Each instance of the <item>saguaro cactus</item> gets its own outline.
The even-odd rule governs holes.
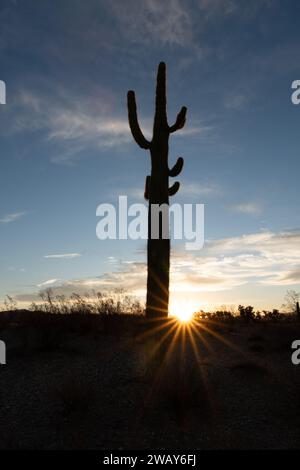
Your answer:
[[[149,202],[148,234],[147,257],[148,267],[147,288],[146,315],[150,317],[163,317],[168,315],[169,291],[170,247],[170,239],[163,237],[162,228],[162,216],[159,222],[159,238],[151,238],[151,208],[153,204],[167,204],[167,218],[169,218],[168,210],[169,196],[173,196],[178,190],[180,185],[177,181],[169,188],[169,176],[174,177],[180,174],[184,163],[183,158],[179,157],[175,165],[170,169],[168,165],[168,143],[170,134],[182,128],[185,124],[187,107],[182,107],[173,126],[168,126],[166,106],[166,64],[162,61],[158,67],[157,78],[155,112],[152,141],[148,141],[144,136],[140,128],[138,121],[135,95],[134,91],[129,91],[127,96],[129,125],[134,139],[141,148],[150,150],[151,160],[151,176],[146,176],[145,197]]]

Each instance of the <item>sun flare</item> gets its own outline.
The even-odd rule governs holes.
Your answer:
[[[186,303],[181,302],[173,305],[171,305],[170,311],[172,316],[176,317],[178,320],[185,323],[191,321],[193,315],[196,310],[194,305]]]

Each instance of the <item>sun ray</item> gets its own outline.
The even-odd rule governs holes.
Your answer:
[[[200,371],[202,381],[207,393],[207,397],[213,411],[215,409],[215,405],[216,405],[213,399],[214,395],[211,391],[211,385],[209,382],[207,374],[204,373],[203,363],[202,363],[199,351],[199,348],[198,348],[194,337],[192,328],[188,328],[188,333],[194,355],[195,355],[196,361]]]
[[[209,353],[213,355],[214,353],[214,352],[213,348],[209,342],[209,339],[204,336],[200,329],[201,328],[197,328],[198,324],[197,326],[196,322],[191,322],[190,325],[191,330],[193,330],[193,331],[200,340],[203,345]]]
[[[221,342],[233,350],[237,352],[238,352],[245,357],[247,357],[247,354],[241,349],[228,340],[226,339],[220,334],[216,332],[207,326],[208,325],[201,324],[202,328],[213,336]]]

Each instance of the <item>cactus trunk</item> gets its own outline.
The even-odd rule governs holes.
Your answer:
[[[156,93],[155,113],[153,129],[153,137],[151,142],[147,141],[143,135],[138,123],[134,91],[128,91],[128,114],[130,129],[135,140],[141,148],[150,150],[151,158],[151,176],[146,176],[145,197],[149,202],[148,233],[147,259],[148,265],[147,290],[146,313],[147,317],[164,317],[168,315],[169,293],[170,247],[170,240],[163,232],[162,216],[160,216],[158,230],[158,237],[152,238],[153,220],[151,216],[153,205],[165,205],[164,224],[169,225],[169,197],[175,194],[179,188],[178,181],[169,188],[169,176],[176,176],[181,172],[183,165],[183,160],[180,156],[172,169],[168,168],[168,143],[170,134],[182,128],[185,124],[186,108],[181,109],[173,126],[169,126],[167,121],[166,98],[166,65],[162,62],[158,66]]]

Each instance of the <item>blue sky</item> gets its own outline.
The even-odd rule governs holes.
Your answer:
[[[184,172],[180,175],[181,189],[172,202],[196,202],[205,204],[205,248],[198,252],[187,253],[178,242],[172,250],[172,277],[173,303],[206,306],[225,304],[251,303],[259,308],[280,306],[287,289],[299,290],[300,274],[299,157],[298,152],[300,108],[291,103],[291,82],[300,78],[299,51],[299,20],[300,6],[296,1],[178,0],[105,1],[55,0],[2,0],[0,8],[0,77],[7,85],[7,105],[0,105],[1,172],[0,197],[0,299],[9,293],[22,302],[33,300],[40,289],[49,285],[59,292],[84,292],[91,288],[104,289],[122,286],[135,294],[144,296],[146,243],[142,241],[101,241],[96,238],[96,207],[103,202],[117,202],[119,194],[127,194],[131,202],[141,202],[145,179],[150,167],[150,156],[133,142],[127,122],[126,95],[128,89],[136,90],[141,123],[146,133],[151,131],[156,68],[159,61],[165,60],[168,70],[168,115],[171,123],[182,105],[189,107],[185,130],[171,136],[169,158],[173,163],[179,155],[185,158]]]

